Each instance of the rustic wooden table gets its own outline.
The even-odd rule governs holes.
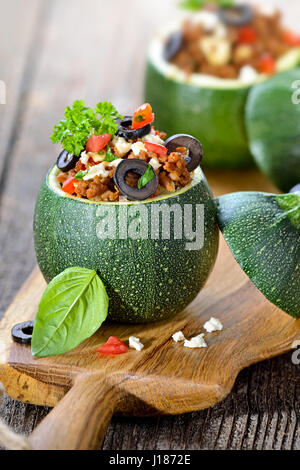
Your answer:
[[[0,106],[0,317],[21,284],[35,265],[32,235],[32,215],[38,188],[47,169],[56,157],[56,151],[49,139],[52,126],[62,116],[65,105],[81,97],[90,105],[102,100],[111,100],[126,114],[142,101],[142,81],[146,48],[152,33],[165,22],[176,16],[176,0],[126,0],[26,0],[0,0],[0,80],[5,82],[7,90],[7,104]],[[300,418],[299,367],[292,364],[291,353],[259,364],[241,372],[232,392],[225,401],[208,410],[180,416],[148,419],[114,418],[109,428],[103,445],[104,449],[289,449],[300,449]],[[50,410],[44,408],[22,404],[6,397],[0,409],[0,416],[17,432],[28,434]],[[289,22],[296,27],[300,9],[298,0],[278,1],[272,2],[283,6]]]

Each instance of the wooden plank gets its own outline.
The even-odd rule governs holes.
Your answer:
[[[0,140],[1,144],[0,153],[0,178],[4,171],[4,174],[1,181],[0,190],[0,195],[3,190],[3,182],[11,158],[12,148],[18,135],[20,122],[22,121],[22,113],[25,107],[26,94],[30,86],[32,76],[34,72],[37,51],[39,43],[34,41],[38,30],[42,25],[43,8],[44,4],[43,0],[31,0],[30,7],[22,0],[11,0],[9,3],[4,0],[0,0],[0,80],[4,82],[6,87],[6,104],[0,104]]]
[[[14,183],[19,189],[16,194],[12,189],[6,190],[0,209],[2,213],[0,233],[1,250],[0,255],[0,277],[1,287],[0,312],[4,311],[18,287],[34,266],[34,255],[31,236],[31,221],[35,195],[40,181],[47,168],[55,157],[56,152],[48,140],[52,124],[60,117],[65,104],[81,96],[90,104],[105,97],[113,100],[126,112],[140,102],[144,58],[143,53],[152,31],[171,18],[175,1],[126,2],[119,0],[99,1],[65,0],[64,2],[52,1],[46,21],[39,38],[42,45],[29,87],[28,97],[18,131],[18,143],[10,155],[11,161],[15,161],[7,188]],[[104,442],[104,448],[170,448],[174,439],[179,447],[212,448],[217,444],[204,439],[206,435],[213,435],[227,409],[232,409],[231,400],[238,400],[237,391],[243,390],[242,398],[249,401],[248,409],[240,408],[237,401],[233,422],[226,422],[220,437],[232,425],[233,433],[226,446],[239,446],[243,448],[270,447],[286,449],[300,449],[299,385],[296,390],[298,368],[291,364],[290,353],[282,357],[251,368],[240,376],[233,394],[223,403],[210,410],[181,417],[143,420],[115,418]],[[30,432],[45,411],[37,407],[22,404],[6,399],[0,411],[18,431]],[[299,0],[290,0],[286,11],[291,22],[298,28]],[[121,25],[123,43],[114,40],[111,24],[102,26],[102,17],[113,17],[115,26]],[[266,372],[270,383],[275,383],[278,388],[272,389],[271,398],[266,390],[260,395]],[[30,163],[28,169],[16,180],[16,170],[25,161]],[[15,19],[6,22],[10,30],[16,31]],[[6,51],[17,53],[16,48],[6,47],[5,41],[0,41]],[[104,68],[99,58],[100,54],[107,57]],[[274,431],[268,435],[266,431],[269,422]],[[29,19],[35,0],[31,0],[31,8],[27,10]],[[24,22],[25,15],[18,14],[20,21]],[[15,1],[5,2],[5,9]],[[263,444],[259,437],[262,433],[265,437]],[[35,155],[34,162],[30,162],[31,155]],[[184,432],[178,430],[180,426],[184,425]],[[111,436],[115,428],[116,432],[112,441]],[[19,78],[17,74],[12,74],[14,79]],[[263,419],[263,412],[269,419]],[[0,60],[0,71],[3,64]],[[124,43],[127,47],[124,53]],[[274,418],[277,412],[278,420]],[[10,127],[6,135],[10,134]]]

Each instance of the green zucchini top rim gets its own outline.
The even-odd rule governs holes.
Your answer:
[[[110,206],[115,205],[123,205],[146,204],[164,200],[176,197],[186,192],[190,189],[195,186],[200,182],[205,180],[205,177],[200,166],[194,170],[192,177],[192,182],[185,187],[178,190],[173,193],[169,193],[163,194],[154,198],[148,199],[141,201],[121,201],[113,202],[97,201],[93,201],[81,198],[76,197],[68,194],[61,190],[57,177],[60,171],[55,164],[50,168],[46,177],[46,183],[49,189],[61,197],[83,203],[97,205],[106,205]]]

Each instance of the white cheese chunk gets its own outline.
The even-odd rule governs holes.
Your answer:
[[[136,349],[137,351],[141,351],[144,347],[145,346],[141,343],[139,338],[132,336],[130,337],[129,338],[129,346],[132,348]]]
[[[249,65],[245,65],[240,69],[239,78],[242,82],[247,83],[245,84],[251,83],[256,80],[257,76],[258,78],[258,73],[253,67]]]
[[[223,328],[223,326],[220,320],[213,317],[211,317],[209,321],[208,321],[204,324],[204,328],[206,331],[210,333],[216,331],[221,331]]]
[[[139,141],[133,144],[132,143],[131,149],[136,157],[137,156],[138,156],[141,151],[147,151],[145,147],[143,142]]]
[[[148,142],[156,144],[164,145],[164,141],[158,136],[160,135],[155,135],[155,133],[150,133],[145,136],[144,136],[142,140],[146,142]]]
[[[83,151],[81,154],[80,159],[81,163],[86,166],[89,159],[89,155],[85,152],[87,151]]]
[[[185,340],[184,343],[184,347],[191,348],[206,348],[207,346],[207,344],[204,339],[204,334],[200,334],[197,336],[190,339],[192,340]]]
[[[131,149],[132,144],[129,142],[127,142],[125,138],[121,137],[114,137],[113,141],[112,141],[114,146],[115,146],[120,156],[125,156]]]
[[[183,335],[182,331],[180,331],[176,332],[176,333],[172,335],[173,340],[176,342],[184,341],[185,339],[184,335]]]
[[[156,170],[161,167],[161,165],[156,158],[151,158],[151,160],[149,162],[151,166],[152,166],[154,170]]]
[[[214,66],[220,66],[228,64],[230,60],[231,54],[231,46],[230,42],[222,38],[215,36],[208,36],[199,40],[199,46],[205,57],[209,63]]]
[[[82,179],[86,181],[92,179],[96,176],[98,176],[104,178],[108,177],[110,171],[112,167],[116,167],[122,160],[123,159],[117,159],[110,162],[108,162],[104,161],[98,164],[91,167],[90,168],[88,172]]]

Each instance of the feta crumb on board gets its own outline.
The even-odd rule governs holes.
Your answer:
[[[216,331],[221,331],[223,328],[223,326],[220,320],[213,317],[211,317],[209,321],[208,321],[204,324],[204,328],[206,331],[210,333]]]
[[[204,334],[202,333],[195,337],[191,338],[191,340],[185,340],[184,343],[184,347],[191,348],[205,348],[207,347],[207,343],[206,343],[204,338]]]
[[[176,342],[184,341],[185,340],[185,336],[183,335],[182,331],[179,331],[175,333],[172,336],[173,340]]]
[[[137,349],[135,350],[140,351],[144,348],[144,344],[141,343],[139,338],[132,336],[130,337],[129,338],[129,346],[132,348]]]
[[[120,156],[125,156],[131,149],[132,144],[125,139],[125,138],[117,136],[118,137],[114,137],[113,142],[112,140],[114,146],[115,146]]]

